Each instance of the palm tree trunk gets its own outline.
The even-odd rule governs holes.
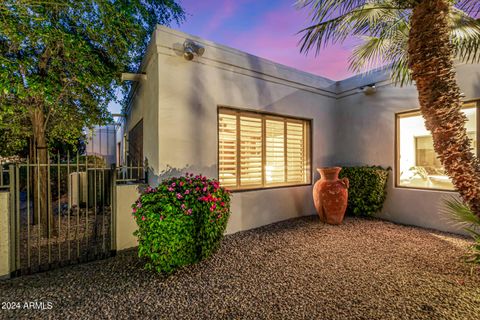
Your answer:
[[[456,81],[456,73],[454,67],[453,48],[450,41],[450,32],[451,28],[448,17],[451,5],[448,0],[419,0],[413,11],[411,19],[411,28],[408,45],[409,57],[409,65],[419,93],[420,110],[424,118],[427,129],[431,131],[434,143],[434,148],[448,175],[463,199],[476,214],[480,216],[480,163],[473,151],[465,126],[467,119],[461,110],[462,106],[461,93]]]

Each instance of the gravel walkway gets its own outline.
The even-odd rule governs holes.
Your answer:
[[[32,301],[52,303],[52,310],[0,310],[0,318],[107,319],[388,319],[480,319],[480,270],[475,270],[472,276],[470,267],[460,261],[470,243],[464,238],[417,228],[400,226],[385,221],[348,218],[343,226],[327,226],[313,216],[287,221],[226,237],[219,253],[207,261],[180,271],[166,279],[153,273],[143,271],[134,251],[122,253],[111,259],[60,269],[46,273],[0,282],[0,302],[19,302]]]

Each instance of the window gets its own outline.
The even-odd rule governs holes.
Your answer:
[[[143,166],[143,120],[141,120],[129,131],[128,138],[128,154],[127,165],[134,166]]]
[[[228,108],[219,108],[218,126],[219,130],[219,180],[223,186],[233,189],[249,189],[308,184],[311,180],[310,157],[310,121],[306,120],[252,112],[241,111]]]
[[[453,190],[454,187],[450,179],[445,173],[444,169],[434,150],[432,137],[429,131],[425,127],[423,118],[418,111],[397,115],[397,167],[396,174],[397,186],[405,187],[447,190]],[[472,147],[477,151],[477,103],[465,103],[463,111],[468,119],[466,125],[468,135],[472,142]]]

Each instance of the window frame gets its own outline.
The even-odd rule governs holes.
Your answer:
[[[257,117],[262,119],[262,156],[264,156],[266,151],[264,144],[266,140],[266,132],[265,123],[267,119],[274,120],[282,119],[283,121],[288,120],[299,121],[308,123],[307,139],[306,144],[308,148],[308,153],[306,158],[309,167],[306,176],[308,178],[308,182],[304,183],[291,183],[265,184],[265,176],[262,169],[262,186],[257,185],[249,187],[225,187],[235,193],[240,192],[244,192],[265,190],[296,187],[311,186],[313,185],[313,170],[312,166],[313,160],[313,119],[264,111],[246,108],[241,108],[223,105],[218,105],[217,108],[217,160],[217,177],[220,177],[220,132],[219,127],[221,110],[228,111],[225,113],[232,114],[243,113],[248,116]],[[237,137],[239,133],[238,126],[237,128]],[[239,164],[237,162],[237,173]]]
[[[417,116],[422,116],[419,108],[395,113],[395,131],[394,135],[395,143],[394,166],[395,168],[394,187],[399,189],[428,191],[439,192],[457,193],[456,189],[429,188],[425,187],[416,187],[401,185],[400,180],[400,121],[401,118]],[[474,104],[473,106],[469,107],[462,106],[462,109],[476,109],[476,129],[477,147],[474,151],[477,157],[480,157],[480,146],[478,142],[480,138],[480,99],[472,99],[463,101],[464,104]]]

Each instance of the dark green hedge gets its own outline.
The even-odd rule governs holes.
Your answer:
[[[379,166],[373,166],[369,167],[364,166],[360,167],[344,167],[340,173],[340,178],[346,177],[349,179],[350,183],[348,199],[347,214],[358,216],[371,216],[381,210],[386,197],[386,184],[388,179],[390,168],[385,169]]]

